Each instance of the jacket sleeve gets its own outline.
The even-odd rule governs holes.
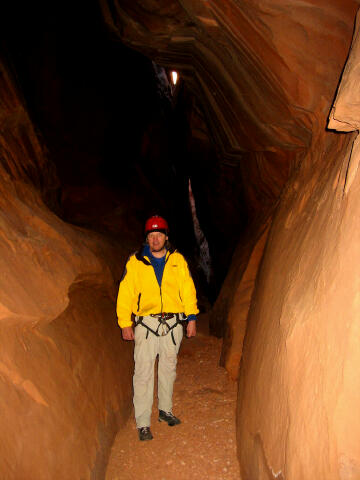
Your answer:
[[[180,292],[184,308],[184,312],[186,316],[199,314],[199,311],[197,305],[197,301],[196,292],[193,280],[187,263],[184,257],[182,258],[183,265],[181,271],[180,288]]]
[[[126,264],[122,278],[120,282],[117,300],[117,306],[116,310],[118,319],[118,323],[121,328],[132,326],[132,322],[131,318],[133,301],[136,294],[135,287],[135,271],[133,262],[135,257],[131,256],[128,260]]]

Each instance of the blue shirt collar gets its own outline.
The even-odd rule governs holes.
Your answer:
[[[149,245],[145,244],[143,248],[143,256],[145,255],[149,257],[149,259],[155,259],[155,261],[160,261],[166,257],[167,250],[166,248],[166,252],[164,256],[160,258],[154,257],[151,252],[150,249]]]

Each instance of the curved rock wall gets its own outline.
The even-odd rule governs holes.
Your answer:
[[[315,137],[316,146],[322,145],[322,149],[308,156],[295,180],[289,185],[273,222],[249,316],[240,377],[238,415],[239,454],[243,479],[289,478],[293,479],[308,478],[358,478],[357,457],[348,452],[343,456],[339,447],[340,433],[346,430],[355,443],[359,433],[338,402],[350,402],[358,388],[353,382],[351,395],[344,391],[344,376],[345,366],[356,368],[357,356],[348,350],[352,340],[350,331],[355,312],[351,294],[357,273],[350,266],[356,259],[353,250],[355,246],[347,231],[356,236],[357,226],[356,216],[346,220],[351,207],[344,195],[347,162],[351,149],[351,139],[333,133]]]
[[[104,16],[110,28],[119,33],[129,45],[142,51],[160,63],[180,70],[202,103],[208,124],[223,161],[238,163],[243,166],[244,190],[248,210],[262,225],[269,214],[275,213],[258,276],[256,270],[261,249],[257,244],[261,227],[255,225],[253,243],[241,238],[233,268],[219,298],[228,299],[222,315],[231,310],[224,360],[237,348],[238,356],[230,367],[234,373],[240,358],[246,312],[249,308],[239,385],[238,424],[239,455],[243,480],[286,478],[293,480],[308,478],[355,479],[360,475],[357,442],[360,433],[355,415],[360,390],[356,372],[358,357],[356,319],[358,315],[357,241],[358,231],[358,194],[357,162],[349,164],[352,137],[326,132],[326,121],[351,41],[354,18],[358,5],[356,1],[257,1],[157,2],[156,10],[152,2],[122,2],[108,3],[102,0]],[[271,163],[267,173],[259,161],[265,156]],[[270,199],[262,213],[265,191]],[[241,328],[240,334],[231,336],[231,329]],[[289,175],[290,180],[282,194],[281,190]],[[251,284],[246,294],[244,288],[249,279]]]
[[[45,206],[43,198],[54,207],[58,183],[28,116],[22,98],[6,65],[1,63],[0,90],[1,127],[0,132],[0,259],[1,266],[0,285],[1,351],[0,356],[1,442],[0,476],[5,479],[59,479],[102,478],[107,455],[115,431],[129,414],[131,386],[131,350],[120,339],[114,308],[116,286],[125,256],[123,249],[118,245],[106,243],[101,236],[65,224]]]
[[[264,228],[251,253],[243,273],[230,302],[229,312],[227,318],[227,326],[223,344],[221,363],[227,370],[233,380],[238,380],[240,362],[242,357],[242,351],[243,343],[247,327],[247,319],[259,267],[259,265],[262,259],[269,232],[269,223]]]
[[[281,153],[309,147],[312,127],[311,116],[321,97],[331,99],[351,40],[352,24],[357,5],[354,0],[338,1],[305,1],[269,0],[236,2],[232,0],[226,1],[158,1],[155,9],[153,2],[109,2],[100,0],[105,20],[109,28],[131,47],[140,50],[160,64],[177,69],[196,92],[202,104],[214,138],[223,158],[238,161],[246,151],[264,151]]]
[[[355,366],[359,363],[356,319],[358,315],[358,177],[357,159],[349,160],[352,136],[325,132],[326,120],[350,43],[357,2],[353,0],[304,0],[184,1],[100,2],[108,27],[130,46],[147,54],[159,64],[178,69],[200,102],[221,162],[238,167],[241,174],[227,177],[231,185],[221,190],[225,195],[241,182],[246,213],[254,217],[251,237],[241,237],[228,278],[218,302],[225,298],[213,327],[222,333],[226,315],[228,322],[223,360],[236,378],[246,328],[239,387],[238,424],[239,455],[243,480],[278,478],[307,478],[358,479],[360,472],[357,440],[360,428],[354,415],[360,391]],[[113,308],[115,284],[125,251],[96,235],[65,225],[43,203],[56,207],[57,179],[35,134],[20,94],[4,65],[0,79],[1,121],[0,140],[0,248],[1,252],[0,303],[2,350],[0,356],[0,387],[3,410],[0,470],[4,478],[101,478],[113,432],[130,411],[130,346],[121,342]],[[263,229],[275,211],[262,259]]]
[[[155,8],[152,2],[110,2],[100,0],[104,18],[109,29],[130,47],[141,51],[160,64],[178,70],[199,102],[218,153],[218,160],[221,165],[232,165],[235,170],[227,175],[226,182],[221,188],[222,197],[231,197],[231,203],[236,205],[241,198],[245,207],[238,215],[250,218],[262,215],[263,210],[271,211],[292,171],[297,167],[311,145],[312,130],[324,129],[328,112],[351,40],[354,16],[358,5],[355,0],[314,2],[310,0],[305,1],[269,0],[236,2],[231,0],[227,2],[159,1]],[[224,331],[217,324],[225,320],[212,317],[212,330],[218,333]],[[219,217],[219,210],[209,202],[208,216]],[[203,195],[203,189],[197,190],[194,181],[193,190],[196,202],[200,205],[198,195]],[[319,121],[312,113],[320,108],[323,114]],[[194,158],[193,172],[197,168]],[[206,233],[206,220],[202,225]],[[200,162],[197,171],[203,170]],[[225,232],[223,242],[228,240]]]

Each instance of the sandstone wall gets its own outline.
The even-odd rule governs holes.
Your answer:
[[[276,208],[259,274],[254,282],[257,262],[248,261],[259,237],[248,243],[241,238],[237,251],[237,267],[230,270],[223,298],[230,300],[224,310],[231,309],[231,329],[239,328],[240,335],[227,337],[223,359],[236,347],[240,357],[244,330],[245,309],[249,308],[239,386],[238,425],[239,456],[243,480],[266,479],[356,479],[360,477],[358,444],[359,428],[356,414],[360,389],[356,367],[359,362],[358,334],[356,320],[358,316],[358,174],[357,161],[349,162],[353,137],[326,131],[326,121],[351,41],[354,19],[358,4],[354,1],[258,1],[158,2],[156,10],[151,2],[115,2],[112,9],[102,0],[103,12],[108,25],[132,46],[153,57],[158,63],[179,69],[204,106],[205,116],[222,160],[242,164],[247,209],[256,216],[262,209],[267,197],[266,210]],[[284,182],[286,168],[291,180],[281,194]],[[246,293],[242,288],[250,278],[252,286]],[[212,320],[220,332],[223,319]],[[253,259],[260,256],[260,247],[253,252]]]
[[[322,97],[332,100],[337,80],[341,72],[351,40],[353,21],[358,2],[351,0],[312,1],[264,0],[259,1],[245,0],[241,2],[213,0],[202,2],[194,1],[160,0],[155,7],[152,1],[139,2],[99,0],[107,27],[131,47],[140,50],[161,65],[179,70],[182,76],[195,92],[204,110],[209,127],[223,160],[239,162],[246,152],[277,152],[276,162],[299,149],[307,149],[311,141],[312,120],[311,115]],[[268,185],[268,189],[277,182],[273,181]]]
[[[210,329],[212,334],[225,339],[223,349],[222,357],[227,354],[227,349],[231,348],[232,338],[229,333],[230,327],[230,322],[224,320],[228,318],[229,311],[236,300],[235,296],[251,258],[253,250],[266,229],[271,222],[272,215],[272,211],[267,211],[262,215],[257,217],[248,228],[245,235],[243,235],[234,252],[228,272],[220,292],[212,309],[210,320]],[[234,313],[237,309],[233,309]]]
[[[357,443],[360,433],[352,415],[360,387],[355,379],[359,353],[354,351],[357,295],[357,255],[356,250],[358,225],[355,201],[344,195],[346,172],[352,141],[343,135],[327,134],[314,138],[314,147],[322,144],[322,149],[315,148],[304,163],[298,175],[287,189],[273,223],[249,316],[239,386],[238,427],[239,455],[243,479],[291,478],[295,480],[305,478],[354,479],[359,477],[358,458],[352,446]],[[350,387],[347,375],[352,377]],[[351,194],[356,195],[356,185]]]
[[[357,479],[360,475],[360,459],[358,446],[360,426],[355,413],[358,407],[360,387],[358,371],[359,355],[358,308],[359,276],[357,267],[359,259],[359,202],[360,186],[358,168],[360,158],[357,134],[328,134],[316,139],[326,153],[309,155],[284,197],[291,209],[280,208],[274,222],[249,320],[239,392],[241,400],[238,411],[238,430],[243,478],[302,478]],[[356,99],[358,95],[359,25],[357,21],[353,45],[330,117],[329,127],[342,132],[358,130],[360,124]]]
[[[1,341],[0,362],[0,393],[1,403],[0,478],[7,480],[103,478],[106,459],[114,433],[130,412],[131,374],[131,347],[121,341],[114,311],[115,281],[119,279],[125,253],[119,245],[107,243],[98,235],[74,228],[62,222],[46,207],[44,200],[50,205],[55,206],[58,183],[27,113],[22,97],[7,66],[0,64],[0,106],[1,116],[0,139],[0,332]]]
[[[227,370],[234,381],[238,379],[240,363],[242,356],[242,347],[247,328],[247,319],[259,267],[260,263],[262,259],[269,232],[269,225],[266,225],[255,245],[248,260],[244,272],[241,277],[241,281],[237,284],[236,289],[230,303],[223,345],[221,363]]]
[[[243,479],[291,478],[356,479],[360,477],[360,459],[358,446],[360,427],[355,413],[359,402],[360,383],[357,375],[359,360],[358,330],[359,250],[359,154],[358,133],[347,135],[324,132],[313,136],[313,143],[298,172],[288,186],[274,220],[251,306],[244,348],[239,388],[238,425],[239,457]],[[329,128],[344,132],[357,131],[360,125],[357,105],[359,52],[359,22],[357,21],[352,48],[330,117]]]
[[[236,206],[240,199],[244,204],[238,216],[255,217],[273,209],[287,180],[307,153],[312,143],[312,131],[325,128],[326,120],[351,41],[354,18],[358,4],[355,0],[308,1],[269,0],[236,2],[232,1],[159,1],[156,6],[151,2],[110,2],[99,0],[105,21],[110,31],[121,38],[130,47],[141,51],[160,64],[178,70],[198,100],[217,151],[219,164],[232,166],[233,170],[226,174],[226,180],[213,194],[232,199],[228,202]],[[211,316],[212,330],[217,334],[223,334],[227,310],[222,309],[221,316]],[[215,218],[225,217],[225,226],[232,222],[211,200],[208,204],[208,216]],[[244,258],[238,262],[244,263],[249,250],[241,237],[238,252],[244,250]],[[203,196],[203,188],[197,189],[194,181],[193,190],[197,204],[201,204],[197,196]],[[202,177],[203,163],[197,165],[194,157],[193,171],[199,170],[198,177]],[[220,231],[225,244],[232,232],[230,227],[226,232]],[[323,114],[317,117],[313,113],[320,110]],[[202,228],[207,231],[206,217]],[[237,275],[240,282],[242,272]]]

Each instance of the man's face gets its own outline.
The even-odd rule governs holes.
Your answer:
[[[168,238],[164,233],[154,231],[156,232],[151,232],[147,235],[147,239],[150,249],[151,252],[160,252],[164,249],[166,241],[168,240]]]

